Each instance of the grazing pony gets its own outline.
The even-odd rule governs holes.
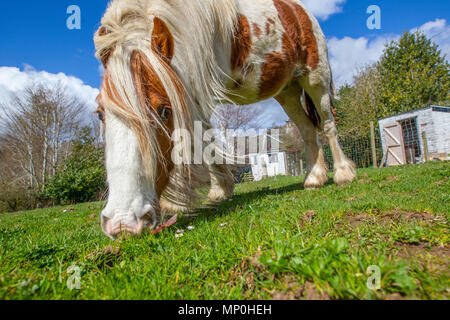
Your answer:
[[[329,177],[318,135],[323,130],[330,143],[335,165],[334,181],[339,185],[355,180],[355,166],[344,154],[339,144],[333,114],[333,86],[325,38],[317,20],[309,13],[300,1],[293,0],[114,0],[109,6],[95,35],[97,56],[103,63],[105,71],[98,101],[100,118],[105,122],[106,162],[109,191],[108,202],[102,213],[102,228],[111,238],[122,232],[138,234],[145,230],[153,230],[162,224],[162,212],[185,211],[195,205],[196,194],[195,188],[210,183],[209,200],[218,201],[231,197],[234,191],[232,175],[226,165],[199,163],[192,164],[188,158],[192,150],[192,140],[179,138],[174,148],[177,132],[188,132],[196,140],[194,125],[199,122],[204,130],[211,128],[210,119],[215,107],[220,103],[250,104],[274,97],[298,127],[306,144],[308,174],[304,184],[305,188],[322,187]],[[173,155],[177,151],[185,161],[175,162]]]

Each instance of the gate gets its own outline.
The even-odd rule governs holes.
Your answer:
[[[406,164],[405,151],[403,139],[402,127],[400,123],[396,122],[386,126],[383,130],[383,136],[385,143],[386,148],[385,153],[385,158],[382,162],[383,164],[387,161],[387,166],[395,166],[402,165]]]

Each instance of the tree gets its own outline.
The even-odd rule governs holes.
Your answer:
[[[406,32],[399,40],[388,43],[380,60],[376,63],[362,68],[354,78],[353,85],[345,85],[338,90],[338,99],[336,103],[339,132],[341,136],[350,136],[367,135],[370,121],[377,121],[382,118],[420,108],[432,104],[441,104],[448,105],[450,101],[450,81],[449,64],[442,55],[437,45],[433,44],[424,34],[419,32],[413,33]]]
[[[3,128],[1,139],[4,153],[9,155],[7,164],[15,174],[14,181],[31,189],[41,190],[50,177],[55,174],[58,167],[64,160],[64,156],[67,152],[67,143],[75,134],[82,121],[82,116],[86,107],[74,96],[70,94],[68,89],[60,83],[53,86],[35,83],[31,83],[22,91],[14,95],[8,104],[2,102],[1,106],[4,111],[4,115],[1,122]]]
[[[355,77],[353,86],[347,85],[341,87],[338,92],[338,99],[336,102],[336,117],[340,135],[353,135],[362,131],[368,128],[370,121],[376,121],[380,116],[379,107],[380,109],[380,99],[377,91],[380,85],[381,80],[377,68],[372,64],[361,69]]]
[[[46,185],[42,197],[45,199],[49,199],[57,203],[72,203],[85,202],[95,200],[99,200],[99,194],[106,189],[106,171],[104,165],[104,152],[102,146],[96,143],[96,139],[92,136],[92,128],[88,127],[83,127],[78,134],[74,141],[72,141],[72,153],[64,164]]]
[[[281,127],[281,149],[290,152],[302,152],[305,146],[304,141],[298,128],[293,121],[288,121],[285,127]]]
[[[243,129],[244,130],[248,129],[251,127],[257,128],[259,124],[259,118],[258,120],[259,113],[258,109],[254,106],[248,106],[232,105],[226,104],[228,105],[222,105],[217,108],[214,117],[213,122],[215,122],[217,128],[224,130],[230,129],[231,130]]]
[[[384,53],[379,62],[377,63],[376,68],[381,78],[377,89],[379,97],[380,108],[377,111],[377,118],[386,117],[398,113],[412,110],[432,104],[448,104],[450,101],[450,73],[449,64],[437,46],[421,32],[412,33],[407,32],[397,41],[393,41],[386,46]]]

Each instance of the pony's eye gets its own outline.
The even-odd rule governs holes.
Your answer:
[[[167,106],[169,105],[160,105],[158,108],[158,114],[161,120],[163,121],[167,121],[170,117],[172,113],[171,109]]]
[[[105,121],[104,120],[104,116],[103,112],[99,111],[100,112],[97,112],[98,117],[101,122]]]

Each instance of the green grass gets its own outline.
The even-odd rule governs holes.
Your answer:
[[[99,223],[100,203],[55,208],[0,215],[0,299],[266,299],[279,298],[384,299],[397,298],[420,299],[446,299],[450,298],[449,259],[450,163],[443,162],[377,170],[371,169],[360,170],[357,182],[340,188],[331,183],[319,190],[302,190],[300,178],[282,177],[239,185],[232,201],[226,201],[213,207],[196,210],[199,216],[181,219],[176,226],[157,235],[146,235],[114,242],[103,236]],[[377,266],[381,272],[381,288],[373,291],[367,287],[368,266]],[[67,269],[75,263],[81,270],[81,290],[69,290],[66,283],[72,275]],[[177,240],[175,236],[177,229],[185,229],[184,236]],[[194,230],[188,231],[187,226],[195,226]]]

